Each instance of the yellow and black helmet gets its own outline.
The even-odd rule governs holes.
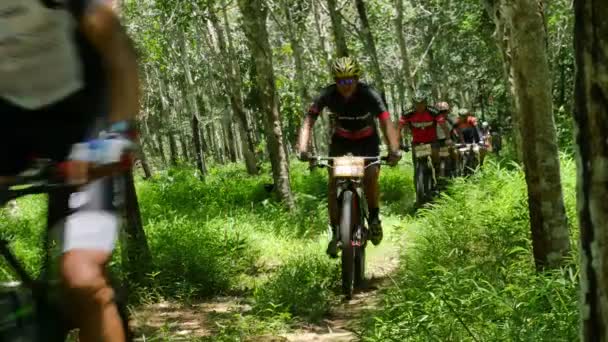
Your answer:
[[[332,73],[334,78],[349,78],[354,77],[359,78],[362,73],[361,69],[357,61],[350,57],[340,57],[335,60],[332,65]]]

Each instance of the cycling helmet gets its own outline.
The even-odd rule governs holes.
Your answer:
[[[442,111],[449,111],[450,109],[449,105],[448,103],[444,101],[445,102],[438,102],[435,106],[437,110]]]
[[[459,110],[459,116],[468,116],[470,112],[468,109],[464,108],[463,108]]]
[[[482,126],[485,130],[486,129],[489,127],[489,123],[486,121],[485,120],[482,124]]]
[[[415,104],[423,102],[428,102],[428,101],[430,97],[426,92],[422,91],[417,91],[414,95],[412,101],[413,99],[413,103]]]
[[[350,57],[340,57],[335,60],[332,65],[332,73],[334,78],[349,78],[354,77],[358,78],[362,75],[362,71],[357,61]]]

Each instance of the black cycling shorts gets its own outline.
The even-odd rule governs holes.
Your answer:
[[[97,132],[102,123],[104,110],[100,96],[82,91],[54,104],[35,110],[27,110],[0,99],[0,112],[3,118],[2,125],[4,129],[0,137],[0,176],[12,176],[25,170],[35,158],[46,158],[59,162],[65,160],[69,153],[73,144],[83,141]],[[77,249],[99,250],[111,252],[117,239],[119,220],[117,212],[117,201],[122,199],[124,184],[122,179],[113,177],[97,180],[73,192],[66,190],[57,190],[49,193],[48,225],[52,230],[53,239],[57,239],[62,252]]]
[[[100,103],[94,96],[88,95],[83,91],[74,94],[54,104],[35,110],[30,110],[19,107],[3,99],[0,99],[0,114],[2,118],[2,131],[0,135],[0,176],[7,176],[14,175],[24,170],[29,164],[33,158],[46,158],[56,161],[62,161],[67,157],[73,144],[81,141],[94,132],[103,111],[100,107],[91,104]]]
[[[329,149],[329,157],[336,157],[343,156],[350,153],[355,156],[368,157],[377,157],[380,153],[380,140],[379,135],[375,134],[369,137],[357,140],[351,140],[335,135],[332,137]]]

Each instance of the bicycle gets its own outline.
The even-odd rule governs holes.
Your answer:
[[[50,254],[51,244],[48,232],[44,243],[45,257],[42,270],[37,279],[30,275],[25,269],[9,247],[10,241],[0,237],[0,254],[9,264],[21,282],[0,283],[0,341],[55,342],[64,342],[73,328],[64,309],[59,297],[60,281],[53,279],[52,262]],[[38,163],[37,169],[29,171],[13,178],[8,182],[3,182],[0,191],[0,208],[10,201],[28,195],[43,194],[59,190],[76,190],[78,186],[65,183],[61,175],[61,166],[46,162]],[[129,317],[126,305],[126,298],[125,287],[114,286],[116,295],[115,299],[122,321],[127,341],[133,341],[133,335],[128,326]],[[96,179],[117,174],[121,166],[117,163],[104,166],[97,167],[89,172],[91,179]],[[118,283],[111,279],[113,286]]]
[[[337,190],[337,197],[340,219],[339,228],[337,232],[338,247],[341,251],[342,290],[347,299],[351,299],[354,289],[362,286],[365,279],[365,250],[367,243],[368,229],[366,225],[368,214],[368,208],[363,187],[363,180],[365,173],[365,169],[373,165],[380,165],[388,160],[388,157],[360,157],[348,155],[340,157],[329,157],[313,156],[309,158],[312,162],[311,167],[330,168],[332,172]]]
[[[420,144],[414,144],[412,153],[415,160],[414,179],[416,194],[416,205],[421,206],[431,200],[435,188],[437,184],[436,177],[436,173],[432,159],[432,144],[428,143],[424,143]],[[409,151],[409,146],[405,148]]]
[[[479,160],[480,146],[475,143],[462,143],[456,145],[459,155],[459,163],[458,167],[460,175],[465,177],[473,174],[476,170],[480,162]]]

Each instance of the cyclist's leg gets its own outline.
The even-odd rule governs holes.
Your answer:
[[[55,193],[49,195],[49,218],[52,229],[57,229],[63,254],[60,259],[59,270],[66,298],[69,302],[70,312],[74,323],[80,330],[80,341],[126,341],[126,336],[117,306],[114,302],[114,292],[106,276],[106,266],[110,258],[117,236],[119,221],[117,213],[112,204],[112,180],[108,178],[93,183],[76,193]]]
[[[379,198],[379,180],[380,168],[377,164],[369,167],[365,170],[364,185],[364,189],[368,206],[370,209],[370,219],[378,218]],[[376,209],[376,211],[372,213],[372,209]]]
[[[326,253],[332,257],[337,257],[338,228],[340,219],[337,198],[337,190],[335,180],[332,175],[332,170],[328,168],[328,211],[332,236],[327,248]],[[329,157],[335,157],[344,154],[344,142],[336,136],[333,136],[329,148]]]
[[[335,228],[339,223],[339,216],[336,199],[337,195],[337,189],[335,184],[335,180],[332,175],[332,171],[330,168],[328,171],[328,208],[329,212],[330,224]]]
[[[94,182],[73,193],[59,192],[49,195],[49,226],[58,235],[62,254],[59,260],[59,273],[65,294],[69,302],[74,323],[80,329],[80,341],[84,342],[101,340],[121,342],[126,340],[123,323],[114,300],[114,292],[106,275],[106,267],[112,253],[117,236],[119,221],[117,210],[113,203],[124,194],[115,192],[122,187],[114,187],[116,179],[106,178]],[[47,152],[49,159],[62,160],[67,156],[72,145],[95,133],[94,126],[100,122],[94,116],[98,111],[89,103],[97,103],[95,96],[82,91],[48,109],[48,117],[55,118],[46,122],[48,134],[38,140],[51,146],[39,146],[39,149]],[[63,120],[59,119],[57,115],[62,115]]]

